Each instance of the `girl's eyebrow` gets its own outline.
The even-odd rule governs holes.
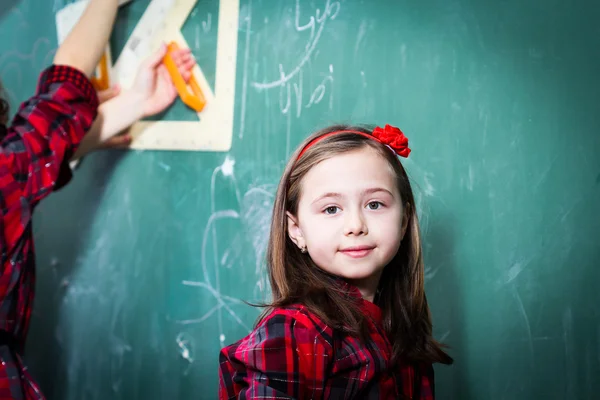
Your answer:
[[[363,190],[361,193],[361,195],[377,193],[378,192],[384,192],[390,196],[394,197],[393,196],[392,192],[387,189],[380,187],[374,187],[376,188],[371,188]]]
[[[341,194],[336,192],[328,192],[319,196],[310,203],[314,204],[326,198],[332,198],[339,199],[345,197]],[[361,191],[361,195],[374,194],[372,193],[383,192],[392,197],[394,196],[389,190],[381,187],[375,187],[373,188],[369,188]]]
[[[312,200],[311,204],[314,204],[326,198],[340,198],[344,197],[339,193],[333,192],[328,192],[318,196],[313,202]]]

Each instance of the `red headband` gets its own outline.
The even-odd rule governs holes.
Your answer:
[[[331,132],[320,136],[314,139],[303,148],[298,157],[299,160],[307,150],[316,143],[325,138],[342,133],[354,133],[377,141],[387,146],[398,155],[407,158],[411,151],[408,145],[408,140],[400,129],[387,124],[383,127],[385,128],[375,127],[371,134],[355,130],[343,130]]]

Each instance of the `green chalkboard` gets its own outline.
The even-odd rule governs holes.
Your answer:
[[[291,149],[312,131],[335,121],[400,125],[410,139],[413,152],[405,164],[415,184],[422,225],[428,291],[437,338],[449,344],[456,363],[451,367],[436,367],[439,399],[595,399],[600,391],[600,274],[599,270],[600,200],[600,96],[599,5],[592,1],[490,0],[361,1],[357,0],[242,0],[240,6],[234,139],[229,153],[185,152],[103,152],[86,158],[71,185],[42,204],[34,220],[38,260],[36,305],[25,359],[50,399],[215,399],[217,388],[218,349],[248,333],[258,312],[241,301],[268,298],[263,261],[274,190]],[[0,44],[0,74],[14,107],[34,91],[38,71],[51,61],[56,44],[53,12],[66,4],[60,1],[13,0],[0,4],[0,32],[5,39]],[[210,82],[214,82],[214,61],[218,0],[200,1],[183,30]],[[119,46],[148,1],[136,0],[121,12],[112,45]],[[184,119],[186,110],[176,104],[163,118]]]

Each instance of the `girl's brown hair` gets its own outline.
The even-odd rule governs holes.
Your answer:
[[[275,307],[283,307],[299,303],[304,305],[330,326],[347,334],[361,336],[365,333],[365,318],[354,299],[343,292],[334,277],[317,267],[308,255],[302,253],[289,237],[286,211],[296,215],[301,193],[302,179],[310,169],[320,162],[339,154],[368,147],[374,150],[388,162],[397,177],[397,183],[408,219],[408,227],[398,252],[392,261],[384,268],[374,302],[382,309],[384,328],[393,347],[393,361],[403,359],[416,362],[435,362],[450,364],[453,360],[432,337],[432,322],[424,290],[424,270],[419,229],[414,198],[408,176],[395,154],[378,141],[357,134],[341,132],[318,141],[309,147],[301,157],[297,159],[303,148],[316,137],[335,131],[356,130],[369,134],[373,130],[355,126],[335,125],[324,129],[312,135],[303,142],[292,156],[286,167],[278,187],[272,216],[271,229],[267,252],[267,263],[273,298],[259,321]]]

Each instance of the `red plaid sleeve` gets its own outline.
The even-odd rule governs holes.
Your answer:
[[[78,147],[81,140],[90,127],[97,115],[98,101],[96,93],[90,81],[82,72],[67,66],[51,66],[41,74],[36,95],[21,105],[1,144],[0,160],[1,188],[9,187],[10,193],[2,193],[6,196],[24,198],[30,205],[34,205],[53,190],[67,182],[70,177],[69,160]],[[14,181],[8,183],[10,175]]]
[[[69,159],[76,150],[81,140],[97,115],[98,101],[96,93],[89,79],[81,72],[73,68],[65,66],[51,66],[41,74],[36,95],[21,105],[12,123],[0,138],[0,215],[2,219],[0,227],[4,234],[2,242],[3,260],[7,255],[7,249],[12,250],[28,225],[33,207],[53,190],[66,183],[72,177],[68,163]]]
[[[331,330],[319,321],[312,319],[303,308],[280,310],[276,311],[265,320],[247,337],[233,345],[223,349],[220,356],[220,386],[219,393],[220,399],[297,399],[301,398],[322,399],[329,397],[325,381],[333,354]]]

